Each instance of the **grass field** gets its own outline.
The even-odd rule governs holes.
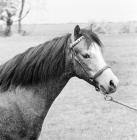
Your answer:
[[[60,95],[55,101],[52,106],[45,120],[40,138],[40,140],[104,140],[137,140],[137,112],[124,107],[114,103],[105,101],[103,95],[100,93],[95,91],[93,87],[84,81],[74,77],[69,82],[63,90]],[[137,108],[137,34],[113,34],[109,35],[105,35],[99,36],[105,46],[104,51],[104,55],[105,59],[119,79],[120,80],[120,84],[117,92],[112,95],[114,99],[127,104],[133,107]],[[0,38],[0,64],[11,58],[15,55],[25,50],[30,47],[35,46],[58,35],[56,31],[48,35],[43,36],[11,37],[4,38]]]

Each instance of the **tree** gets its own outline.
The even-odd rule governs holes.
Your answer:
[[[45,9],[45,0],[34,0],[36,1],[28,0],[0,0],[0,19],[4,21],[5,21],[7,26],[5,31],[5,35],[8,36],[11,34],[11,26],[12,26],[14,22],[18,22],[18,33],[22,33],[22,25],[21,21],[27,16],[30,11],[30,10],[35,9],[35,10],[37,9],[41,9],[41,10]],[[15,21],[13,21],[12,17],[16,15],[17,17],[18,15],[18,19]],[[26,11],[26,7],[28,7],[27,12]],[[31,5],[32,3],[32,7]],[[29,8],[28,6],[29,4]],[[42,17],[43,19],[43,16]]]
[[[18,22],[18,32],[20,33],[22,29],[21,28],[21,20],[26,17],[26,16],[29,12],[30,8],[26,13],[25,16],[22,17],[22,15],[24,8],[25,0],[21,0],[21,3],[20,0],[0,0],[0,19],[6,22],[6,25],[5,36],[9,36],[11,33],[11,26],[12,26],[14,22]],[[13,21],[12,17],[16,15],[19,10],[18,20],[17,21]],[[21,5],[21,8],[18,7]]]
[[[129,24],[124,24],[123,26],[122,24],[120,31],[119,30],[120,35],[122,33],[129,33],[130,32],[130,28]]]
[[[29,12],[34,10],[34,9],[36,10],[40,10],[41,13],[42,10],[45,10],[46,4],[46,0],[19,0],[22,1],[20,3],[21,7],[20,5],[20,10],[18,18],[18,33],[23,33],[22,26],[22,22],[21,24],[22,19],[23,19],[27,16]],[[38,18],[37,19],[41,17],[42,17],[42,20],[43,18],[43,14],[42,16],[39,14],[38,14]],[[27,7],[28,7],[27,10],[29,11],[25,12],[24,12],[26,8]],[[38,12],[36,12],[38,13],[40,13]]]
[[[7,0],[1,0],[0,3],[1,7],[0,8],[0,19],[6,22],[7,27],[6,28],[5,32],[5,36],[9,36],[11,33],[11,27],[13,23],[12,17],[16,14],[16,7],[14,7],[14,5],[10,2]]]
[[[21,8],[19,14],[19,19],[20,19],[23,18],[22,17],[23,10],[24,8],[25,0],[21,0]],[[22,27],[21,20],[20,20],[18,22],[18,33],[21,33],[22,29]]]

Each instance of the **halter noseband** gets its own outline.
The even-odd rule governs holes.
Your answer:
[[[87,75],[94,86],[96,90],[96,91],[100,91],[100,89],[97,84],[96,82],[96,78],[100,76],[103,72],[104,71],[109,68],[110,68],[110,67],[106,65],[107,66],[105,66],[101,69],[92,77],[90,75],[86,69],[81,62],[79,58],[78,58],[74,49],[75,45],[77,45],[84,37],[85,36],[81,36],[81,37],[72,43],[70,44],[70,48],[72,51],[74,55],[76,60],[81,66]]]

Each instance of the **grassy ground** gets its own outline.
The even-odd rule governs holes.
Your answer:
[[[87,83],[82,80],[76,78],[72,78],[67,85],[63,90],[60,95],[55,101],[52,106],[45,120],[40,138],[40,140],[97,140],[137,140],[137,112],[134,111],[114,103],[105,101],[102,95],[94,90],[94,88]],[[124,35],[114,34],[112,35],[104,35],[100,37],[105,46],[104,53],[105,59],[111,67],[113,71],[117,76],[120,80],[120,85],[117,92],[112,95],[114,99],[120,101],[129,105],[133,107],[137,108],[137,34],[130,34]],[[57,33],[46,36],[19,37],[0,38],[0,64],[1,64],[15,55],[23,51],[27,48],[34,46],[47,40],[53,37]]]

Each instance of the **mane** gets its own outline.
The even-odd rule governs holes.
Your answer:
[[[19,86],[24,86],[35,85],[48,79],[56,76],[56,77],[61,75],[61,73],[63,73],[65,69],[66,54],[65,51],[67,45],[68,47],[68,41],[71,35],[72,34],[68,34],[61,37],[54,38],[53,40],[49,41],[39,45],[36,47],[29,48],[28,50],[22,53],[17,55],[13,58],[7,62],[0,66],[0,82],[1,90],[4,91],[8,90],[11,85],[15,87]]]
[[[82,34],[85,38],[88,45],[88,46],[93,42],[97,43],[96,44],[102,48],[103,48],[103,45],[98,36],[93,32],[89,29],[81,29],[81,36]]]

